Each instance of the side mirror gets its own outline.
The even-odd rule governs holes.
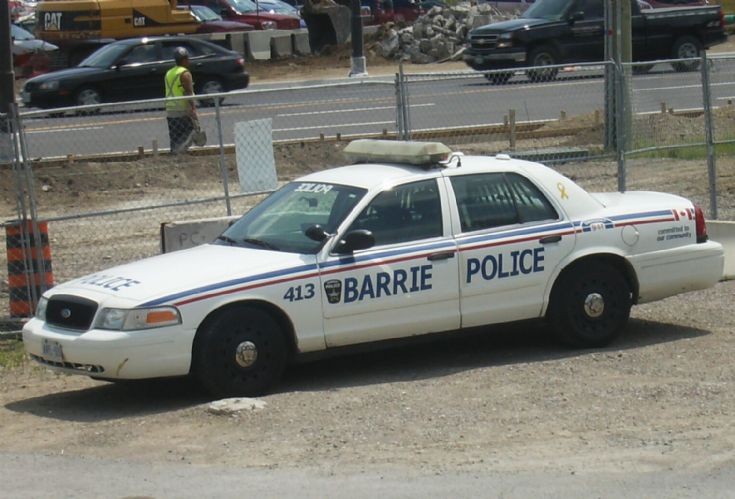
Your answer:
[[[304,232],[306,236],[310,239],[314,241],[321,242],[325,241],[330,235],[330,234],[326,232],[322,226],[318,224],[308,227]]]
[[[358,250],[367,249],[375,245],[375,240],[371,231],[363,229],[347,232],[342,240],[341,239],[334,249],[338,253],[351,253]]]
[[[572,23],[576,21],[578,21],[583,20],[585,16],[583,11],[575,11],[569,15],[568,20]]]

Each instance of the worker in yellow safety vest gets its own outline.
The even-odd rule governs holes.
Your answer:
[[[173,100],[172,98],[194,95],[192,75],[188,68],[189,64],[189,53],[184,47],[177,47],[174,52],[175,66],[166,73],[165,78],[166,109],[171,152],[180,153],[186,150],[191,144],[198,121],[195,100],[191,99],[186,100],[182,99]]]

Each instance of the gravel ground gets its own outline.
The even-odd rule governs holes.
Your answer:
[[[0,373],[0,450],[7,453],[111,459],[129,463],[171,464],[310,471],[322,474],[401,469],[427,475],[446,472],[476,473],[513,472],[575,473],[704,472],[732,468],[735,463],[735,435],[733,424],[735,383],[733,319],[729,311],[735,292],[735,284],[729,281],[713,288],[634,308],[633,318],[621,338],[609,349],[573,351],[556,345],[542,324],[530,323],[490,328],[396,349],[333,359],[292,367],[276,393],[262,398],[267,407],[228,417],[208,413],[206,397],[184,380],[112,384],[55,374],[28,364]]]

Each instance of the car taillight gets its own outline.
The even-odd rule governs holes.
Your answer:
[[[704,213],[700,206],[695,205],[695,217],[696,231],[697,243],[707,242],[708,237],[705,220]]]
[[[244,67],[245,63],[244,58],[241,57],[236,60],[236,64],[242,67]]]

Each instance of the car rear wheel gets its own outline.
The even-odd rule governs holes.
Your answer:
[[[540,46],[531,50],[528,57],[528,62],[530,66],[537,67],[555,65],[559,63],[559,58],[553,48],[544,46]],[[554,79],[558,73],[558,68],[548,68],[550,69],[536,70],[528,70],[527,74],[530,80],[534,82],[549,81]]]
[[[603,262],[589,262],[565,270],[554,287],[549,308],[548,318],[558,337],[564,342],[574,347],[589,348],[605,346],[615,339],[627,322],[632,304],[630,287],[626,279],[615,267]]]
[[[701,42],[696,38],[692,36],[682,36],[675,41],[672,50],[672,57],[676,59],[699,58],[703,48]],[[672,63],[673,68],[678,72],[693,71],[697,70],[701,61],[697,60],[696,61],[692,61]]]
[[[195,344],[193,359],[194,374],[202,386],[215,397],[256,396],[265,393],[279,380],[287,363],[288,353],[285,335],[274,318],[265,311],[249,306],[240,306],[227,309],[217,314],[198,334]]]
[[[83,87],[76,92],[75,97],[75,103],[79,106],[88,106],[102,103],[102,98],[100,93],[94,87]],[[78,114],[85,115],[99,113],[100,109],[98,108],[90,108],[78,111]]]
[[[220,80],[216,79],[207,79],[200,85],[199,94],[214,94],[221,93],[225,92],[224,86]],[[215,105],[214,99],[200,99],[199,102],[201,106],[209,107]],[[225,100],[221,96],[218,100],[220,105]]]

